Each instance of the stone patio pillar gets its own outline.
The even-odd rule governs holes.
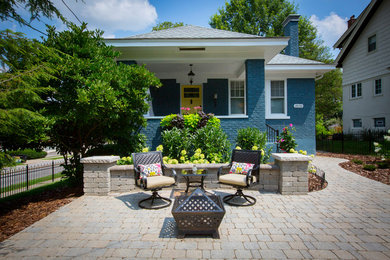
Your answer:
[[[119,156],[95,156],[91,157],[88,157],[81,159],[81,163],[83,163],[84,167],[84,173],[83,177],[84,183],[84,195],[97,195],[102,196],[107,195],[110,191],[110,172],[109,168],[115,165],[120,158]]]
[[[272,155],[275,160],[275,164],[279,166],[280,170],[279,179],[279,192],[283,195],[302,195],[308,193],[308,167],[309,163],[312,159],[312,157],[294,153],[273,153]]]

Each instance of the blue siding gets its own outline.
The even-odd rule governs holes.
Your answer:
[[[207,83],[203,84],[203,108],[204,112],[208,113],[212,113],[216,115],[228,115],[228,107],[229,103],[228,98],[229,98],[228,93],[229,90],[228,85],[228,79],[208,79]],[[214,93],[218,95],[217,101],[218,102],[214,103]]]
[[[286,36],[290,36],[290,39],[288,45],[285,49],[285,54],[288,55],[292,56],[299,57],[299,45],[298,26],[298,21],[289,21],[284,28],[284,35]]]
[[[246,66],[246,86],[247,108],[247,113],[249,121],[251,126],[256,127],[263,131],[265,130],[265,79],[264,60],[247,60],[245,64]]]
[[[176,83],[176,79],[164,79],[160,80],[163,85],[160,88],[152,87],[150,89],[152,100],[152,115],[157,116],[163,116],[174,113],[180,113],[180,84]]]
[[[291,122],[296,129],[294,135],[298,144],[297,149],[300,150],[307,150],[308,153],[315,154],[315,83],[314,79],[287,79],[287,100],[288,102],[287,107],[290,118],[289,120],[267,120],[267,124],[271,125],[273,128],[281,130]],[[303,104],[303,109],[294,108],[294,104]]]

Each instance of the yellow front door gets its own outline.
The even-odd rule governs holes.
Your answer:
[[[202,107],[202,89],[200,85],[182,85],[181,88],[181,107],[190,108],[189,114],[190,113],[196,112],[195,111],[194,107]]]

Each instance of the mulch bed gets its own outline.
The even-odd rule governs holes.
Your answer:
[[[326,188],[328,183],[327,182],[326,180],[324,181],[318,176],[312,173],[309,173],[308,177],[309,179],[309,192],[318,191]]]
[[[327,153],[323,153],[317,152],[317,156],[324,156],[328,157],[341,158],[349,160],[348,162],[340,163],[341,167],[347,170],[355,173],[367,178],[384,183],[385,184],[390,185],[390,169],[381,169],[377,168],[375,171],[371,171],[363,169],[364,164],[375,164],[381,162],[381,161],[378,157],[365,155],[355,155],[343,154]],[[353,159],[363,161],[363,164],[359,164],[352,162]]]
[[[51,190],[45,191],[38,195],[33,196],[0,203],[0,242],[17,233],[65,205],[83,194],[81,187],[68,187],[64,186]]]

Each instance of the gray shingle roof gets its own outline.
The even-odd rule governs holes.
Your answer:
[[[298,57],[285,55],[281,54],[278,54],[270,60],[267,64],[268,65],[293,65],[291,64],[300,65],[315,65],[324,64],[324,63],[317,61],[300,58]]]
[[[232,38],[253,39],[264,38],[264,37],[248,34],[229,31],[203,27],[190,25],[172,28],[163,30],[155,31],[149,33],[136,35],[127,37],[121,39],[222,39],[226,38],[227,39]]]

